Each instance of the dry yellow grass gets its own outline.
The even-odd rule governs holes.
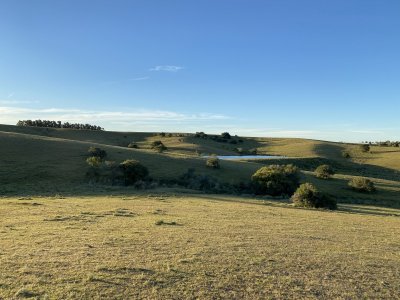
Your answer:
[[[166,190],[154,195],[133,194],[122,196],[78,197],[64,198],[0,198],[0,298],[7,299],[31,296],[41,299],[262,299],[268,298],[291,299],[396,299],[400,294],[400,214],[398,210],[346,205],[338,212],[295,209],[284,203],[249,198],[172,194]],[[164,224],[156,225],[162,219]]]

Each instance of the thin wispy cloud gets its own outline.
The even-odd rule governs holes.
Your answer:
[[[10,98],[14,96],[14,95],[13,91],[12,93],[9,93],[7,97],[8,98]]]
[[[160,65],[149,69],[151,71],[162,71],[173,72],[177,72],[183,69],[184,69],[184,67],[171,65]]]
[[[9,105],[26,104],[36,104],[40,102],[36,100],[33,101],[31,100],[16,100],[7,99],[3,100],[0,100],[0,105]],[[10,98],[12,97],[7,97]]]
[[[155,110],[155,111],[148,110],[126,111],[95,111],[75,109],[51,108],[44,108],[40,109],[32,108],[10,107],[0,107],[0,123],[15,124],[18,120],[27,119],[44,119],[83,123],[86,122],[93,122],[107,128],[107,124],[119,124],[123,123],[126,125],[150,124],[149,123],[157,124],[161,127],[163,123],[180,124],[187,124],[195,122],[206,122],[230,119],[226,115],[208,113],[190,114],[168,111]],[[131,131],[136,129],[132,126]]]
[[[150,78],[149,76],[143,76],[145,77],[141,77],[129,78],[128,81],[139,81],[151,79]]]

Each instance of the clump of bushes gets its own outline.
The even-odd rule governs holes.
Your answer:
[[[121,169],[122,173],[122,177],[125,185],[135,184],[134,183],[140,180],[145,180],[148,175],[148,169],[139,162],[139,161],[131,159],[128,159],[121,163],[120,162],[119,168]]]
[[[325,208],[333,210],[337,208],[337,203],[335,199],[323,193],[319,192],[315,186],[310,183],[304,183],[296,190],[291,199],[295,205],[300,207],[321,208]]]
[[[129,143],[127,147],[130,148],[132,148],[137,149],[138,147],[138,145],[133,141],[130,143]]]
[[[361,152],[364,152],[365,153],[370,151],[370,145],[368,144],[362,144],[358,147],[360,147]]]
[[[315,176],[318,178],[325,179],[329,179],[335,173],[332,167],[326,164],[325,164],[317,167],[314,172],[315,172]]]
[[[201,138],[205,139],[208,138],[208,135],[203,132],[196,132],[194,136],[197,138]]]
[[[107,154],[106,151],[96,147],[90,147],[88,150],[89,155],[93,157],[97,157],[101,159],[102,161],[105,157],[106,159]]]
[[[131,159],[125,161],[119,164],[113,161],[104,161],[99,158],[94,156],[87,159],[86,161],[89,166],[86,176],[88,177],[91,182],[98,182],[106,184],[133,185],[139,188],[143,188],[149,180],[148,173],[149,175],[148,169],[139,162],[135,160]]]
[[[221,168],[220,167],[220,160],[216,157],[210,157],[212,158],[208,158],[206,162],[206,166],[210,168],[217,169]]]
[[[377,190],[376,189],[373,182],[370,180],[366,178],[360,177],[355,177],[351,179],[348,184],[352,189],[359,192],[370,193],[374,192]]]
[[[167,148],[162,142],[163,141],[158,140],[157,141],[153,141],[151,144],[151,149],[153,149],[159,152],[162,152],[168,149]]]
[[[342,152],[342,157],[346,158],[350,158],[351,156],[349,152],[345,150],[343,151]]]
[[[290,165],[272,165],[263,167],[256,171],[253,175],[251,179],[255,185],[255,189],[256,193],[261,194],[266,194],[274,196],[285,195],[292,195],[293,193],[299,185],[300,176],[299,173],[299,169],[293,165],[289,164]]]
[[[179,185],[190,189],[199,190],[204,192],[221,193],[234,193],[234,187],[228,183],[224,183],[220,182],[215,178],[208,175],[202,174],[197,174],[194,168],[190,168],[181,176],[179,178],[175,183]]]
[[[227,132],[223,132],[221,135],[221,138],[224,139],[231,139],[231,135]]]

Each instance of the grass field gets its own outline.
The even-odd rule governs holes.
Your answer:
[[[300,139],[242,138],[240,144],[224,143],[185,134],[161,135],[153,133],[98,132],[77,130],[21,127],[0,124],[0,299],[305,299],[397,299],[400,294],[400,154],[398,148],[373,147],[369,153],[362,153],[357,145]],[[155,180],[176,179],[192,167],[197,173],[210,176],[221,182],[236,183],[248,181],[253,173],[263,165],[293,163],[301,169],[302,182],[311,182],[320,190],[335,197],[339,203],[339,210],[334,212],[294,208],[288,199],[277,198],[204,194],[175,186],[165,187],[160,184],[157,188],[139,191],[131,187],[90,184],[85,176],[88,167],[85,161],[90,145],[107,150],[107,159],[118,162],[132,158],[138,160],[147,167]],[[221,170],[207,168],[201,154],[235,155],[237,146],[248,152],[255,148],[259,154],[283,155],[289,158],[260,161],[221,161]],[[378,192],[370,194],[358,193],[348,188],[347,182],[355,176],[369,177],[375,184]],[[324,180],[315,178],[313,171],[318,165],[327,163],[337,171],[332,179]],[[155,152],[149,145],[156,140],[161,140],[169,149],[162,153]],[[133,140],[140,149],[126,147]],[[342,156],[343,150],[351,154],[349,160]]]
[[[52,195],[57,194],[78,195],[90,193],[94,188],[87,185],[86,173],[87,167],[85,162],[88,146],[96,146],[106,150],[108,154],[108,160],[119,162],[132,158],[138,160],[148,168],[151,176],[157,180],[176,179],[190,168],[195,169],[197,174],[204,174],[230,184],[249,181],[252,174],[263,165],[293,163],[303,170],[303,181],[313,182],[319,189],[336,197],[339,202],[362,203],[395,207],[400,207],[399,195],[400,189],[400,150],[396,148],[373,146],[370,153],[359,152],[357,145],[300,139],[258,138],[240,138],[243,142],[239,144],[222,143],[207,139],[198,138],[187,134],[176,134],[161,136],[155,133],[133,133],[26,127],[20,127],[8,125],[0,125],[0,194],[11,195]],[[284,155],[291,159],[260,161],[221,161],[221,170],[213,170],[206,167],[204,159],[199,154],[235,154],[238,146],[245,150],[256,149],[261,154]],[[365,176],[374,181],[378,188],[378,192],[371,195],[354,192],[348,188],[347,183],[354,176]],[[312,171],[319,165],[325,163],[332,165],[338,173],[332,180],[326,181],[314,178]],[[158,153],[149,148],[153,140],[161,140],[169,149],[163,153]],[[126,147],[133,140],[140,149],[131,149]],[[345,150],[352,154],[350,159],[343,158],[341,153]]]
[[[396,299],[400,294],[400,215],[398,210],[342,204],[337,212],[296,209],[284,202],[238,197],[207,195],[185,195],[163,190],[149,194],[131,193],[125,196],[4,198],[0,202],[0,237],[1,241],[0,264],[0,299],[33,297],[40,299],[262,299],[270,298],[289,299],[311,298],[320,299]]]

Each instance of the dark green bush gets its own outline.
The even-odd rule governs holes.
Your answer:
[[[331,166],[324,164],[325,165],[321,165],[316,168],[315,171],[314,171],[317,178],[325,179],[329,179],[335,173]]]
[[[132,142],[128,144],[128,148],[133,148],[137,149],[138,147],[138,145],[134,142]]]
[[[99,157],[102,161],[107,155],[106,151],[96,147],[90,147],[88,150],[89,155],[95,157]]]
[[[329,196],[318,191],[316,187],[309,183],[304,183],[298,188],[291,198],[295,206],[303,207],[320,208],[327,208],[332,210],[337,209],[337,203],[335,199]]]
[[[222,139],[230,139],[231,137],[231,135],[227,132],[223,132],[221,135]]]
[[[90,167],[87,172],[86,175],[91,182],[94,182],[106,184],[122,184],[123,177],[122,172],[117,163],[113,161],[103,161],[99,159],[101,158],[95,157],[91,157],[86,160]]]
[[[343,151],[342,152],[342,157],[346,158],[350,158],[351,156],[349,152],[345,150]]]
[[[293,193],[299,185],[300,176],[299,173],[299,169],[293,165],[269,165],[261,168],[253,174],[251,179],[255,183],[256,189],[256,193],[261,194],[266,194],[274,196],[283,195],[292,195]]]
[[[352,189],[359,192],[370,193],[376,191],[374,184],[372,181],[366,178],[360,177],[355,177],[351,179],[348,184]]]
[[[140,180],[145,180],[148,175],[148,169],[144,166],[138,161],[137,160],[129,159],[119,164],[119,167],[122,172],[122,178],[125,185],[130,185]]]
[[[163,141],[156,140],[158,141],[153,141],[151,144],[151,149],[153,149],[159,152],[162,152],[168,149],[167,148],[162,142]]]
[[[206,166],[210,168],[217,169],[221,168],[220,167],[220,162],[218,158],[216,157],[210,157],[212,158],[208,158],[206,162]]]
[[[359,146],[361,151],[366,153],[367,152],[371,151],[370,150],[370,145],[368,144],[362,144]]]

